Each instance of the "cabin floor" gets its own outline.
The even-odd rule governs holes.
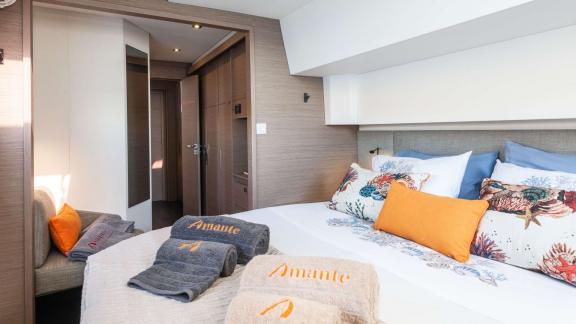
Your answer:
[[[175,221],[176,221],[183,216],[183,209],[182,202],[178,201],[153,201],[152,204],[152,225],[153,229],[158,229],[173,225]]]
[[[76,324],[80,323],[81,305],[81,296],[82,288],[80,287],[36,298],[36,324]]]

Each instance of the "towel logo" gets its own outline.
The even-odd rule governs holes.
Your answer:
[[[97,234],[93,240],[88,243],[88,246],[93,249],[96,250],[99,243],[99,242],[111,236],[111,233],[101,232]],[[104,236],[108,235],[107,236],[107,237]]]
[[[289,298],[285,298],[263,309],[259,314],[260,316],[264,316],[268,313],[281,305],[286,304],[286,309],[280,314],[280,318],[289,318],[292,313],[294,308],[294,304]]]
[[[283,263],[276,268],[268,274],[268,277],[271,278],[276,275],[282,278],[291,279],[308,279],[320,281],[333,282],[337,282],[341,284],[347,284],[351,279],[349,274],[340,273],[336,270],[330,271],[319,269],[293,268],[289,267],[287,263]]]
[[[232,225],[227,225],[219,224],[207,223],[202,220],[197,220],[197,221],[189,225],[188,228],[190,229],[194,228],[198,230],[209,231],[220,232],[232,234],[236,235],[240,233],[240,228],[236,227]]]
[[[189,249],[189,252],[194,252],[199,249],[202,243],[200,240],[199,242],[181,243],[178,248],[179,250],[188,249]]]

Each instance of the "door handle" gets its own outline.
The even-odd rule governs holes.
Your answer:
[[[193,155],[197,155],[197,156],[201,154],[201,145],[199,144],[187,144],[185,148],[192,149],[193,153]]]

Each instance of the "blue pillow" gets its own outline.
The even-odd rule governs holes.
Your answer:
[[[505,162],[511,163],[522,167],[526,167],[536,169],[552,171],[559,171],[571,173],[576,173],[576,155],[552,153],[537,149],[532,147],[526,146],[510,141],[506,141],[505,146]]]
[[[493,171],[499,152],[487,152],[489,153],[474,154],[470,157],[464,176],[461,186],[460,192],[458,198],[473,200],[479,199],[481,186],[483,180],[490,177]],[[431,155],[412,150],[404,150],[396,153],[395,156],[402,157],[410,157],[422,159],[428,159],[438,157],[438,156]]]

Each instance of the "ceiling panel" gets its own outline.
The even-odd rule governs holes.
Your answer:
[[[192,5],[235,12],[277,19],[284,17],[297,9],[313,1],[314,0],[238,0],[234,1],[228,0],[168,0],[169,2]]]
[[[194,29],[191,25],[150,19],[126,16],[125,19],[150,33],[150,56],[152,60],[192,63],[224,38],[228,36],[231,32],[226,30],[204,27],[198,30]],[[179,53],[174,52],[174,48],[182,49]]]

